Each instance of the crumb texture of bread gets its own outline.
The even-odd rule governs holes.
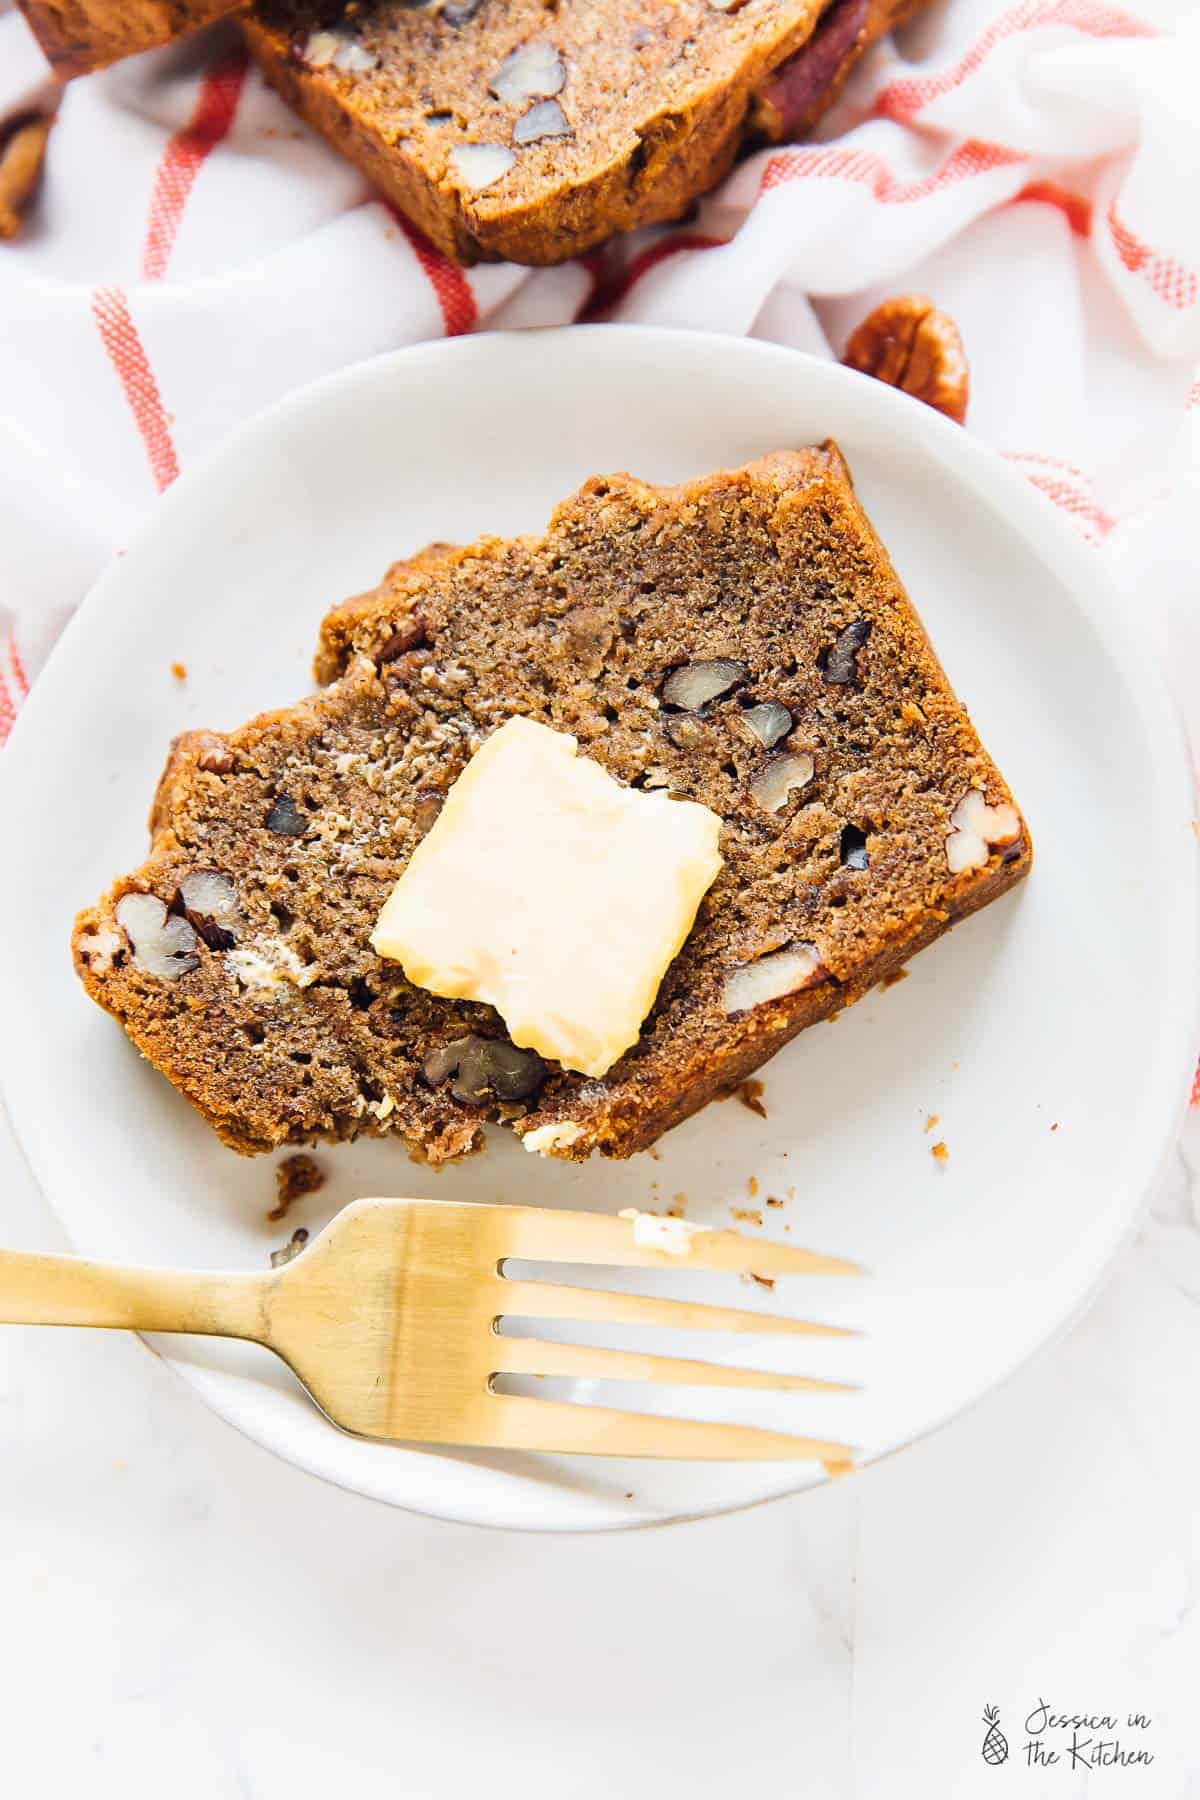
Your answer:
[[[260,0],[246,22],[247,41],[270,82],[441,250],[465,264],[494,259],[536,265],[559,263],[635,227],[676,219],[726,175],[743,149],[796,136],[810,127],[835,98],[862,50],[923,0],[750,0],[722,7],[707,0],[568,0],[449,0],[418,7],[388,0],[333,16],[313,0]]]
[[[167,43],[240,10],[244,0],[18,0],[22,11],[58,77],[65,79],[97,70],[124,58]]]
[[[543,536],[434,547],[391,568],[378,589],[332,609],[321,626],[315,695],[228,733],[192,732],[175,741],[154,802],[150,858],[78,918],[72,947],[85,988],[235,1149],[251,1152],[318,1139],[393,1134],[432,1163],[479,1149],[486,1119],[505,1121],[534,1148],[569,1159],[633,1153],[751,1073],[798,1031],[848,1005],[959,919],[1013,886],[1030,868],[1030,838],[856,498],[840,453],[826,444],[666,488],[621,475],[593,479],[558,508]],[[468,759],[493,730],[516,714],[566,732],[619,782],[702,802],[720,816],[722,866],[633,1046],[598,1080],[514,1052],[493,1009],[424,993],[368,943],[382,906]]]

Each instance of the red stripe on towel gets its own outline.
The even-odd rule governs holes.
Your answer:
[[[957,147],[937,170],[915,182],[902,182],[881,155],[860,149],[819,148],[793,151],[771,157],[761,178],[764,192],[797,180],[832,179],[852,182],[867,187],[875,199],[884,204],[906,204],[926,198],[942,190],[979,175],[1028,161],[1026,155],[1011,148],[969,139]]]
[[[678,254],[724,247],[727,241],[696,233],[680,232],[661,240],[635,256],[624,269],[615,271],[611,276],[598,282],[581,317],[593,318],[612,309],[623,301],[638,282],[654,268]]]
[[[1031,202],[1053,206],[1063,213],[1073,233],[1082,238],[1090,237],[1092,222],[1092,204],[1083,196],[1074,193],[1051,181],[1035,181],[1026,185],[1008,204]]]
[[[979,68],[1001,43],[1026,31],[1058,25],[1094,38],[1154,37],[1158,34],[1151,25],[1095,0],[1025,0],[995,22],[953,67],[928,77],[899,79],[885,86],[874,103],[873,115],[908,123],[926,106],[963,85]]]
[[[465,272],[430,242],[418,228],[397,212],[396,218],[419,264],[429,280],[442,313],[445,335],[450,337],[470,332],[477,323],[478,311],[474,294]]]
[[[96,289],[91,306],[103,342],[126,397],[138,431],[143,440],[155,484],[161,493],[178,475],[179,467],[167,417],[155,378],[130,311],[125,291],[114,286]]]
[[[152,192],[142,266],[143,279],[154,281],[164,277],[190,193],[205,160],[231,129],[245,84],[249,59],[244,47],[240,46],[223,54],[209,69],[202,80],[191,121],[168,141],[157,171]]]
[[[1167,305],[1178,310],[1186,310],[1195,305],[1200,293],[1200,279],[1195,271],[1167,254],[1154,251],[1117,217],[1115,196],[1107,210],[1106,219],[1119,260],[1128,271],[1143,275],[1156,295]]]

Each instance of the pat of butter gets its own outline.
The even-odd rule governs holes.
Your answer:
[[[595,762],[577,756],[575,738],[517,716],[485,741],[450,790],[437,820],[412,857],[381,913],[370,943],[378,955],[399,961],[408,980],[440,996],[487,1002],[501,1014],[513,1043],[589,1076],[601,1076],[635,1041],[668,966],[689,934],[701,899],[720,869],[718,816],[703,805],[623,787]]]

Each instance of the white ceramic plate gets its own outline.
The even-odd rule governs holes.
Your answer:
[[[9,877],[0,887],[4,1080],[18,1131],[44,1189],[82,1252],[145,1262],[260,1268],[296,1222],[314,1226],[354,1195],[416,1192],[566,1205],[662,1207],[684,1192],[692,1219],[729,1224],[732,1209],[780,1196],[761,1229],[865,1263],[870,1281],[727,1288],[712,1276],[700,1293],[860,1325],[861,1341],[801,1345],[790,1365],[860,1380],[857,1396],[692,1396],[692,1410],[851,1439],[871,1459],[926,1433],[1015,1369],[1079,1307],[1131,1224],[1184,1101],[1196,989],[1196,874],[1187,765],[1165,693],[1106,586],[1098,558],[1008,467],[930,411],[869,380],[789,351],[727,338],[603,327],[463,340],[407,350],[324,380],[258,419],[176,486],[90,596],[40,681],[0,764]],[[72,912],[144,855],[146,806],[170,735],[193,725],[225,726],[304,693],[317,624],[327,604],[373,584],[389,561],[429,540],[537,529],[555,502],[589,474],[626,468],[653,480],[677,479],[834,434],[954,681],[1028,815],[1038,854],[1030,881],[913,962],[910,979],[803,1036],[766,1069],[766,1121],[735,1102],[715,1105],[634,1161],[569,1168],[529,1157],[499,1131],[485,1156],[435,1177],[378,1143],[325,1151],[331,1184],[282,1226],[267,1224],[273,1167],[227,1152],[76,986],[66,948]],[[358,1442],[333,1430],[266,1354],[241,1345],[162,1339],[156,1345],[219,1413],[294,1463],[377,1498],[455,1519],[537,1528],[606,1527],[721,1511],[817,1482],[824,1472],[801,1465],[684,1465],[464,1454]],[[746,1359],[780,1356],[780,1340],[761,1340]]]

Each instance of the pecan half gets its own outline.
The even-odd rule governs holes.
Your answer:
[[[401,621],[393,632],[374,654],[376,663],[382,665],[393,662],[406,653],[425,644],[427,640],[427,627],[425,619],[418,611],[414,611]]]
[[[847,342],[842,361],[847,366],[907,392],[961,425],[964,421],[969,397],[969,369],[961,337],[953,320],[921,295],[904,295],[882,302],[863,320]]]

